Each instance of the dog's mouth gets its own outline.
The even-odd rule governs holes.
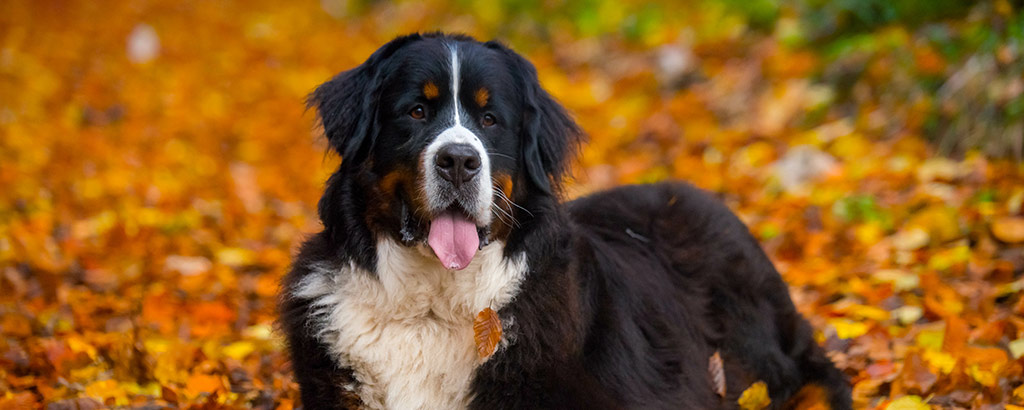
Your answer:
[[[487,234],[485,229],[478,228],[477,222],[458,206],[452,206],[434,216],[430,222],[427,242],[443,266],[447,269],[460,270],[466,268],[470,263],[481,246],[481,236],[486,243]]]

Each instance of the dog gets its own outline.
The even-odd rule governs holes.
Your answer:
[[[431,33],[400,36],[374,52],[365,62],[328,80],[309,95],[331,148],[341,156],[341,164],[328,180],[317,210],[325,229],[305,240],[282,284],[280,327],[285,335],[305,408],[500,409],[734,408],[741,393],[757,380],[765,382],[773,407],[779,408],[806,385],[818,386],[833,409],[851,408],[849,383],[814,341],[811,327],[796,311],[784,282],[746,227],[725,206],[697,188],[678,182],[623,187],[560,203],[568,163],[584,136],[570,115],[540,85],[533,65],[500,42],[479,42],[467,36]],[[493,353],[480,352],[474,329],[476,317],[488,309],[496,312],[502,335]],[[713,381],[708,360],[718,352],[725,384]]]

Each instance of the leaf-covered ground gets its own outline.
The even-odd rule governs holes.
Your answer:
[[[852,380],[858,408],[1006,408],[1024,404],[1024,279],[1024,170],[1019,163],[1024,105],[1024,14],[1020,2],[882,1],[844,2],[694,1],[685,6],[598,0],[461,2],[413,1],[392,4],[360,1],[112,2],[15,0],[0,3],[0,408],[79,408],[158,405],[290,408],[300,404],[273,321],[277,284],[302,236],[320,229],[313,210],[325,178],[339,159],[326,154],[303,96],[333,73],[354,66],[391,37],[410,31],[442,29],[504,39],[537,64],[543,84],[573,112],[590,137],[576,168],[572,196],[619,184],[679,178],[716,192],[749,224],[790,284],[793,298],[817,330],[817,337]]]

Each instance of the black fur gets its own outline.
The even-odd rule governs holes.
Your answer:
[[[388,106],[404,107],[405,97],[391,76],[403,70],[439,70],[444,65],[428,58],[447,42],[464,44],[470,57],[481,61],[494,89],[496,115],[504,122],[499,130],[481,131],[497,171],[509,174],[513,183],[513,200],[523,207],[511,210],[520,224],[504,234],[506,256],[525,252],[531,268],[515,299],[499,311],[501,318],[514,318],[513,342],[479,367],[472,385],[472,408],[592,408],[735,408],[738,395],[754,381],[765,380],[775,408],[781,408],[791,396],[808,383],[823,386],[834,409],[851,408],[849,385],[812,338],[812,329],[796,311],[783,281],[746,227],[728,209],[702,191],[680,182],[623,187],[562,204],[558,200],[559,185],[582,133],[563,108],[541,88],[532,64],[497,42],[478,43],[467,37],[432,34],[401,37],[387,44],[357,68],[341,74],[314,91],[309,103],[318,110],[330,143],[344,158],[339,169],[330,179],[318,210],[326,230],[307,240],[285,280],[280,321],[287,338],[305,408],[343,408],[356,405],[359,399],[342,393],[341,385],[355,382],[351,370],[338,367],[309,327],[309,301],[291,296],[288,291],[305,276],[312,261],[343,266],[351,261],[371,272],[375,266],[374,239],[381,235],[397,236],[423,216],[408,216],[416,201],[407,194],[395,195],[403,214],[375,201],[374,190],[382,175],[414,160],[422,145]],[[717,397],[708,373],[708,359],[716,350],[721,352],[728,382],[726,398]],[[415,62],[401,55],[411,50],[421,57]]]
[[[525,170],[531,181],[538,188],[548,194],[552,193],[552,180],[557,185],[566,171],[568,155],[576,149],[582,137],[583,133],[571,118],[563,107],[559,104],[540,86],[534,66],[522,57],[498,42],[492,41],[485,44],[489,48],[500,50],[511,64],[518,83],[522,88],[524,104],[522,108],[523,122],[521,135],[522,139]]]

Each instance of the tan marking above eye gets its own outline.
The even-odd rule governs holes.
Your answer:
[[[489,100],[489,91],[485,88],[479,88],[475,94],[475,102],[481,107],[485,107]]]
[[[424,96],[428,99],[433,99],[439,97],[439,91],[436,85],[432,82],[427,82],[423,88],[423,92]]]

